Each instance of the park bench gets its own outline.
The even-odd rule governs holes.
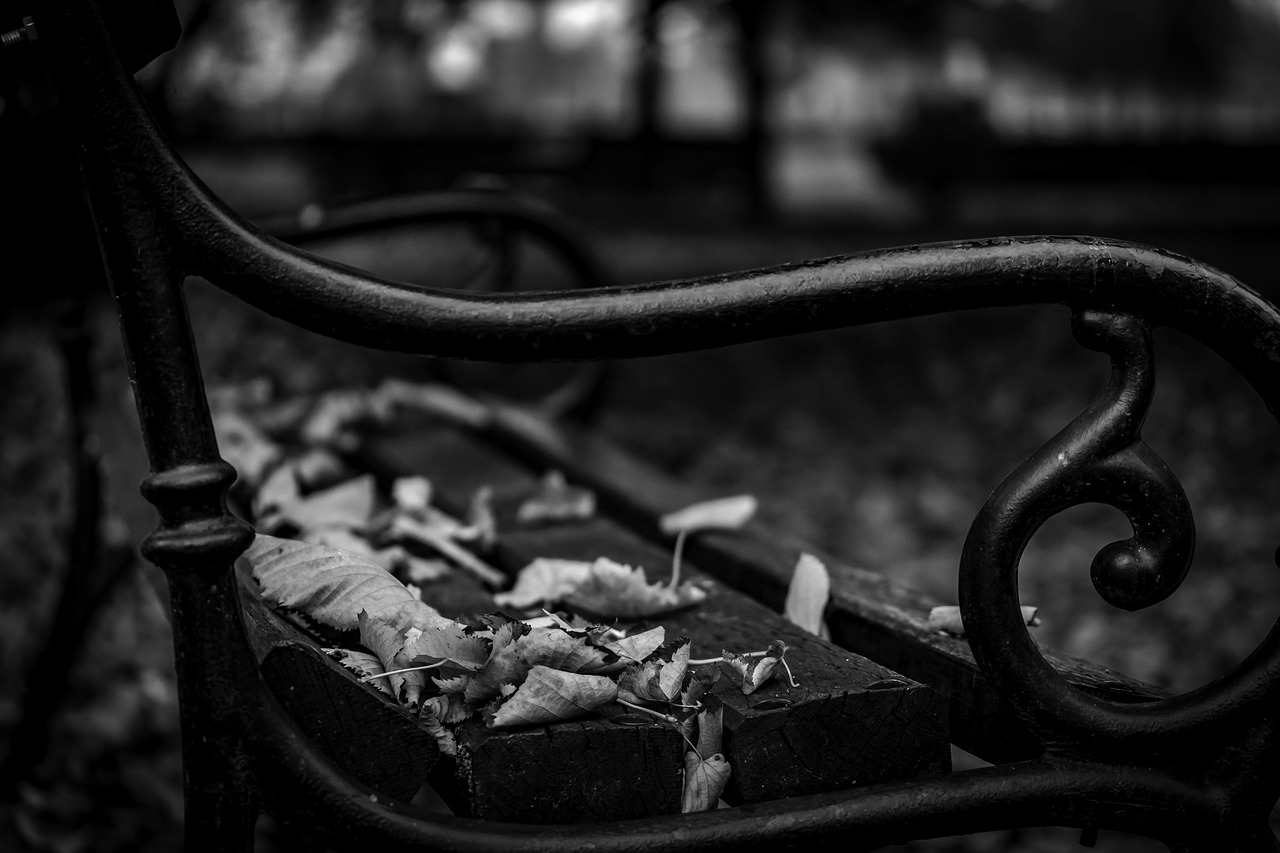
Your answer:
[[[260,807],[339,849],[650,851],[862,847],[1010,826],[1055,825],[1135,831],[1187,850],[1275,850],[1268,817],[1279,792],[1280,737],[1270,712],[1280,694],[1280,637],[1275,632],[1231,674],[1191,694],[1171,696],[1090,664],[1040,651],[1025,631],[1016,578],[1022,547],[1049,517],[1076,504],[1099,501],[1123,511],[1135,537],[1102,548],[1092,566],[1093,583],[1108,602],[1131,610],[1175,593],[1189,565],[1194,537],[1189,508],[1177,480],[1139,435],[1153,389],[1151,329],[1167,325],[1200,340],[1237,368],[1272,410],[1280,400],[1280,314],[1235,279],[1186,258],[1134,244],[1083,237],[1023,237],[906,247],[691,281],[512,295],[402,286],[306,255],[246,224],[195,179],[153,124],[127,72],[173,44],[165,4],[110,5],[107,20],[95,0],[50,0],[33,9],[41,53],[72,128],[126,347],[151,473],[142,486],[161,519],[141,550],[169,579],[182,718],[187,844],[190,850],[248,849]],[[1095,402],[995,490],[974,523],[960,559],[960,598],[968,639],[932,631],[924,619],[935,602],[828,556],[834,591],[826,613],[831,645],[773,620],[802,544],[759,526],[691,538],[688,558],[713,584],[715,607],[674,616],[671,625],[714,642],[763,631],[801,647],[801,688],[772,684],[757,698],[725,696],[727,746],[742,770],[722,810],[672,815],[679,745],[668,729],[598,718],[552,730],[460,733],[469,767],[441,766],[412,720],[315,651],[315,641],[263,609],[234,567],[256,533],[226,505],[237,472],[219,456],[181,286],[197,274],[256,307],[345,342],[437,357],[505,362],[607,360],[669,353],[975,307],[1055,303],[1070,306],[1075,339],[1112,359],[1111,380]],[[640,562],[664,543],[656,519],[705,496],[631,459],[580,424],[489,400],[468,425],[438,424],[381,435],[365,449],[366,463],[380,476],[430,472],[448,503],[490,485],[501,509],[553,468],[597,494],[601,512],[587,523],[499,535],[499,562],[511,569],[533,555],[594,556],[604,549]],[[567,801],[546,797],[547,742],[557,740],[578,789]],[[610,766],[642,761],[646,788],[620,776],[622,796],[600,791],[616,781],[582,763],[590,750],[605,752]],[[428,778],[459,815],[423,810],[407,802]],[[991,761],[993,766],[948,773],[948,741]],[[365,732],[367,749],[343,750],[353,731]]]

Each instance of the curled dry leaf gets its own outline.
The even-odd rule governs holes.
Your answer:
[[[932,608],[927,621],[927,627],[932,630],[948,633],[960,637],[965,637],[965,630],[959,606],[945,605]],[[1038,607],[1032,606],[1020,606],[1021,614],[1024,624],[1030,627],[1036,627],[1041,624],[1038,614]]]
[[[515,584],[511,590],[495,594],[494,599],[497,606],[523,610],[538,607],[550,606],[561,600],[587,579],[591,569],[591,563],[580,561],[544,558],[534,560],[518,573]]]
[[[272,467],[279,463],[283,454],[281,448],[271,440],[245,416],[231,410],[214,413],[212,420],[220,455],[237,470],[240,480],[250,488],[256,488],[263,480]]]
[[[304,532],[329,527],[351,529],[363,527],[372,515],[376,499],[376,488],[372,475],[365,475],[305,496],[297,495],[291,499],[284,497],[286,486],[281,485],[255,508],[259,524],[266,529],[278,529],[282,526],[289,525]],[[267,505],[269,499],[275,506]]]
[[[742,678],[741,690],[745,694],[751,694],[770,679],[785,656],[786,644],[780,640],[775,640],[768,648],[764,656],[756,658],[751,658],[726,650],[722,652],[723,658]]]
[[[529,525],[547,524],[590,519],[595,515],[596,497],[589,489],[569,485],[560,471],[552,470],[544,475],[536,492],[524,501],[517,509],[516,519],[520,524]]]
[[[515,691],[501,701],[487,714],[488,724],[496,728],[550,723],[577,718],[592,712],[618,698],[618,685],[607,676],[563,672],[543,666],[535,666],[529,672],[524,682]]]
[[[665,640],[665,630],[661,625],[640,633],[624,637],[614,641],[597,641],[596,644],[614,654],[624,661],[631,663],[639,663],[659,648]]]
[[[688,582],[672,588],[668,585],[648,582],[643,568],[626,566],[605,558],[600,558],[591,564],[586,579],[562,598],[565,604],[575,609],[600,616],[627,619],[639,619],[652,617],[698,604],[706,598],[706,591]]]
[[[682,813],[694,813],[713,810],[723,793],[731,774],[730,764],[721,753],[710,754],[704,759],[696,752],[690,750],[684,756],[684,779],[681,806]]]
[[[689,533],[710,529],[729,529],[741,527],[755,515],[758,505],[755,497],[751,495],[741,495],[696,503],[677,511],[662,516],[659,520],[661,530],[669,536],[684,532]]]
[[[322,652],[338,661],[344,667],[362,679],[383,675],[386,670],[382,663],[375,655],[362,651],[339,648],[324,648]],[[393,691],[387,678],[375,678],[365,683],[371,684],[377,689],[389,695],[393,695]]]
[[[811,554],[803,553],[799,558],[790,583],[784,607],[784,614],[787,619],[804,630],[826,639],[831,637],[823,616],[830,594],[830,577],[825,565]]]
[[[703,704],[703,709],[697,714],[698,734],[695,749],[700,755],[709,756],[721,752],[723,748],[723,702],[718,696],[708,696]]]
[[[690,640],[686,637],[681,637],[656,651],[652,657],[642,663],[629,667],[623,674],[618,683],[620,698],[637,703],[671,703],[677,701],[682,694],[690,656]]]

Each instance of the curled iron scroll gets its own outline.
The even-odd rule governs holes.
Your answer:
[[[1017,575],[1022,552],[1034,533],[1053,515],[1087,501],[1111,505],[1123,512],[1133,526],[1133,537],[1103,546],[1092,562],[1091,577],[1097,591],[1108,603],[1132,611],[1160,602],[1177,590],[1188,572],[1194,548],[1194,524],[1186,494],[1167,465],[1142,439],[1140,434],[1154,391],[1154,370],[1150,322],[1132,313],[1078,309],[1073,316],[1073,332],[1081,345],[1110,355],[1113,370],[1107,388],[1086,410],[1015,471],[993,492],[971,527],[961,561],[960,602],[975,657],[1051,751],[1096,757],[1124,755],[1140,761],[1185,738],[1202,738],[1249,713],[1260,714],[1266,685],[1274,686],[1279,648],[1275,630],[1256,653],[1227,677],[1198,691],[1158,702],[1136,705],[1113,702],[1076,690],[1043,659],[1020,620]]]

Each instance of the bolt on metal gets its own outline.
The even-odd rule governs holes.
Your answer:
[[[0,47],[7,50],[15,48],[27,43],[35,42],[38,38],[38,33],[31,16],[27,16],[23,18],[21,27],[0,34]]]

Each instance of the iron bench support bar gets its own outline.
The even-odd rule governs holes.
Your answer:
[[[46,0],[39,26],[62,96],[78,122],[82,166],[120,316],[152,471],[143,491],[160,511],[160,525],[143,550],[170,578],[182,710],[190,850],[247,848],[259,797],[338,838],[442,850],[669,850],[882,842],[1029,823],[1104,826],[1142,832],[1186,848],[1277,850],[1264,819],[1277,791],[1278,732],[1268,713],[1280,696],[1280,642],[1275,631],[1233,674],[1192,694],[1136,708],[1081,696],[1046,678],[1044,665],[1015,618],[1017,561],[1026,538],[1064,504],[1062,487],[1092,501],[1109,495],[1077,480],[1097,474],[1095,464],[1059,472],[1044,501],[1039,462],[1013,475],[976,522],[963,556],[964,607],[978,659],[1049,746],[1042,761],[706,814],[595,826],[536,828],[417,815],[350,782],[316,753],[278,707],[252,664],[229,567],[252,539],[252,529],[226,512],[225,494],[236,473],[218,456],[181,287],[186,275],[199,274],[256,306],[320,333],[358,344],[445,357],[497,361],[598,359],[665,354],[791,334],[969,308],[1044,303],[1069,304],[1080,323],[1125,325],[1104,345],[1122,387],[1143,369],[1132,343],[1151,325],[1169,325],[1209,345],[1243,374],[1274,413],[1280,397],[1280,317],[1273,306],[1229,276],[1182,257],[1131,244],[1089,238],[1029,237],[907,247],[720,277],[601,290],[512,295],[455,293],[382,281],[296,251],[250,227],[206,191],[159,134],[113,49],[95,0]],[[1157,516],[1143,502],[1173,494],[1152,453],[1125,460],[1111,445],[1092,447],[1098,413],[1127,423],[1120,448],[1133,448],[1146,406],[1140,393],[1103,399],[1065,432],[1069,446],[1093,454],[1092,463],[1128,465],[1123,479],[1138,491],[1120,502],[1140,529]],[[1086,746],[1093,733],[1112,746],[1140,733],[1135,745],[1113,756]]]

